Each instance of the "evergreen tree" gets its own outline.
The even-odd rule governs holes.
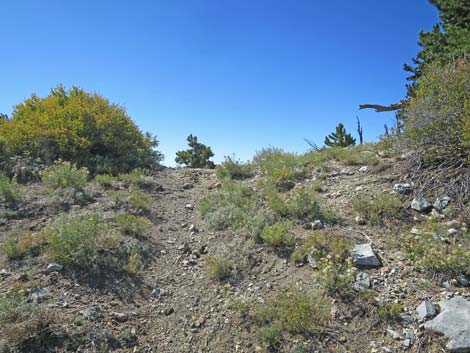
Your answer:
[[[197,137],[190,134],[187,139],[190,149],[184,151],[180,151],[176,153],[177,157],[176,156],[175,161],[179,164],[183,164],[191,168],[214,168],[215,164],[209,159],[214,156],[214,154],[210,147],[198,142]]]
[[[325,142],[324,140],[325,145],[329,146],[330,147],[346,147],[355,145],[356,141],[352,136],[351,134],[347,133],[343,124],[339,123],[336,128],[336,132],[332,133],[325,137]]]
[[[439,12],[440,23],[435,25],[430,32],[420,31],[418,44],[423,48],[421,50],[413,60],[413,65],[404,64],[404,69],[412,74],[408,78],[411,83],[408,94],[412,96],[417,82],[422,75],[426,66],[435,63],[442,65],[470,53],[470,0],[429,0],[435,6],[436,6]]]

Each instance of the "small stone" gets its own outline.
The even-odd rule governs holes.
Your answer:
[[[87,319],[93,321],[98,319],[102,317],[102,312],[100,307],[98,306],[92,306],[94,307],[87,308],[79,312]]]
[[[359,272],[356,277],[356,281],[353,285],[353,289],[357,291],[360,291],[365,290],[370,288],[370,279],[369,275],[365,272]]]
[[[193,224],[192,223],[189,227],[189,231],[192,232],[197,233],[199,231],[195,225]]]
[[[437,210],[441,212],[442,211],[447,207],[451,200],[448,196],[445,196],[441,198],[437,198],[433,205],[433,207]]]
[[[60,264],[56,263],[49,263],[47,266],[47,271],[52,272],[58,272],[62,271],[64,266]]]
[[[463,275],[459,275],[458,277],[457,275],[457,281],[460,285],[464,287],[468,287],[470,283],[470,281],[467,277]]]
[[[323,229],[324,227],[324,225],[322,221],[320,220],[315,220],[315,221],[311,223],[311,226],[312,230],[316,230]]]
[[[406,348],[412,347],[411,346],[411,339],[407,338],[404,341],[403,339],[402,346]]]
[[[184,188],[185,190],[193,188],[193,184],[189,183],[185,183],[183,186],[183,190]]]
[[[30,290],[30,299],[36,304],[40,303],[48,299],[50,295],[48,289],[46,288],[34,288]]]
[[[405,339],[408,339],[413,340],[414,336],[414,334],[413,330],[409,329],[407,329],[404,331],[405,335]]]
[[[186,203],[185,207],[184,205],[185,209],[192,210],[194,209],[194,206],[193,205],[188,203],[187,205]]]
[[[356,266],[361,267],[379,267],[382,263],[373,250],[371,244],[359,244],[354,247],[353,252],[353,259]]]
[[[411,193],[413,189],[411,185],[408,183],[398,183],[393,186],[393,190],[398,193],[403,194],[407,194]]]
[[[416,211],[421,213],[422,212],[427,212],[431,210],[432,208],[432,204],[428,202],[425,198],[421,197],[417,197],[413,199],[411,203],[411,208]]]
[[[391,329],[387,329],[387,333],[395,340],[401,339],[399,338],[401,337],[400,334],[396,331]]]
[[[359,168],[359,172],[367,172],[368,170],[368,166],[363,166]]]
[[[117,312],[113,312],[111,315],[113,319],[119,322],[126,322],[128,319],[128,315],[124,313]]]
[[[448,237],[449,236],[454,236],[458,234],[458,230],[454,228],[451,228],[447,230]]]
[[[421,303],[416,309],[417,315],[418,313],[418,318],[421,320],[428,318],[430,318],[436,315],[436,310],[434,305],[431,301],[427,300]]]
[[[166,308],[165,310],[164,308],[163,314],[166,316],[168,316],[174,313],[174,309],[172,308]]]
[[[355,222],[359,225],[364,225],[366,224],[366,220],[362,217],[359,215],[358,214],[355,218]]]

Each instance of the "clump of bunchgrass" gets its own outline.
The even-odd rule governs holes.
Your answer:
[[[366,194],[355,197],[352,201],[353,210],[370,224],[373,225],[387,225],[396,220],[404,217],[404,211],[401,199],[399,197],[389,193],[381,193],[377,194]]]
[[[79,168],[75,165],[67,161],[57,161],[54,165],[47,167],[42,173],[42,180],[48,189],[53,190],[71,188],[78,189],[82,189],[86,184],[88,179],[89,173],[86,168]]]
[[[224,281],[229,279],[231,275],[232,269],[232,262],[224,256],[218,255],[207,255],[204,259],[206,266],[207,272],[210,278],[220,281]]]
[[[10,179],[6,176],[0,173],[0,203],[4,204],[8,207],[14,207],[23,200],[23,193],[20,187],[17,183],[15,178]]]
[[[281,251],[287,251],[293,248],[295,244],[295,237],[293,233],[293,225],[291,221],[283,221],[274,224],[263,229],[260,237],[262,241],[266,244],[275,248]]]
[[[235,159],[234,157],[226,156],[224,161],[217,167],[216,172],[217,177],[221,180],[241,180],[250,178],[255,175],[255,168],[253,164],[248,162],[244,163],[240,161]]]
[[[116,216],[116,222],[119,230],[123,233],[128,235],[138,237],[143,236],[151,229],[151,224],[149,220],[143,217],[123,213]]]

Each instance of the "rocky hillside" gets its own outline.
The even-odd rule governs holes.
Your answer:
[[[470,352],[470,306],[469,297],[470,253],[466,214],[443,195],[437,200],[414,194],[412,182],[401,179],[397,170],[400,160],[382,157],[368,151],[359,153],[368,158],[352,159],[337,155],[293,165],[282,159],[260,158],[254,168],[239,165],[211,170],[167,168],[149,175],[140,171],[116,178],[101,177],[82,185],[62,186],[45,182],[13,187],[23,196],[3,198],[0,238],[2,242],[0,276],[0,345],[3,352],[387,352]]]

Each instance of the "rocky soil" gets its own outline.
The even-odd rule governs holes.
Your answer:
[[[64,319],[63,328],[83,334],[79,352],[99,352],[103,334],[109,351],[123,352],[263,352],[255,326],[240,309],[240,303],[261,304],[287,287],[311,288],[313,271],[309,264],[299,265],[239,233],[231,231],[212,232],[198,214],[197,206],[200,199],[217,188],[219,182],[212,170],[192,170],[167,168],[157,173],[155,179],[161,187],[148,191],[153,201],[150,219],[154,225],[145,240],[153,252],[147,264],[132,281],[120,278],[89,282],[60,266],[50,264],[45,256],[10,262],[1,254],[0,292],[5,293],[18,286],[24,287],[31,301],[50,308]],[[331,161],[327,176],[322,181],[322,198],[346,220],[339,226],[330,227],[348,236],[356,244],[370,244],[370,249],[356,248],[356,263],[366,261],[369,266],[360,269],[356,285],[371,289],[368,298],[348,301],[332,299],[331,323],[323,335],[306,339],[294,336],[279,350],[292,353],[300,345],[308,352],[439,352],[454,348],[447,346],[449,339],[435,335],[432,330],[449,335],[430,321],[441,310],[446,309],[445,301],[452,298],[462,305],[456,309],[463,314],[453,321],[447,317],[446,326],[464,326],[455,330],[464,343],[470,336],[468,329],[470,288],[464,278],[443,278],[418,271],[399,245],[402,232],[408,232],[425,217],[410,208],[410,200],[404,205],[408,210],[409,219],[387,227],[365,225],[352,210],[351,200],[368,191],[392,192],[399,179],[393,172],[392,162],[384,160],[378,166],[366,168],[348,167]],[[212,254],[224,254],[238,266],[238,279],[232,283],[220,283],[208,277],[204,257]],[[0,239],[15,229],[38,231],[55,216],[41,209],[39,199],[28,206],[37,210],[28,217],[9,221],[0,226]],[[404,309],[398,320],[383,320],[373,308],[379,304],[399,303]],[[83,207],[101,209],[105,212],[112,210],[105,192],[97,191],[94,202]],[[307,236],[309,230],[298,229],[296,236],[300,239]],[[461,224],[454,222],[448,229],[460,228]],[[371,249],[373,253],[365,256],[362,251]],[[250,180],[251,185],[256,186],[256,180]],[[416,310],[427,299],[428,303]],[[57,351],[66,350],[63,345]]]

